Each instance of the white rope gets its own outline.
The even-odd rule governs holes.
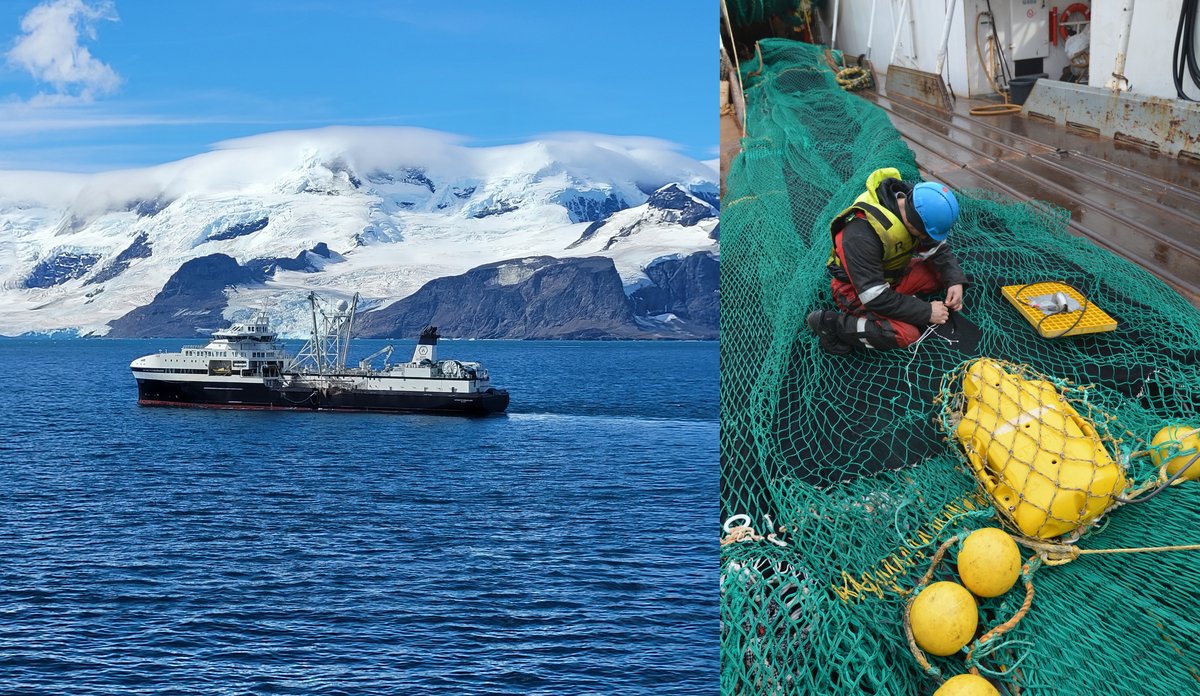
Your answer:
[[[909,349],[911,354],[905,369],[907,384],[911,387],[915,387],[909,377],[912,363],[914,362],[921,344],[927,338],[932,335],[939,337],[951,344],[957,343],[958,341],[936,333],[938,325],[934,324],[930,324],[919,338],[909,345]]]

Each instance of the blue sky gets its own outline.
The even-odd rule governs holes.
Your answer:
[[[0,169],[91,171],[157,164],[200,153],[221,140],[273,131],[340,125],[413,125],[459,134],[478,146],[522,142],[550,132],[577,131],[656,137],[679,144],[682,153],[705,161],[717,155],[716,75],[718,16],[715,6],[688,0],[614,0],[576,3],[535,0],[437,2],[286,0],[0,0]]]

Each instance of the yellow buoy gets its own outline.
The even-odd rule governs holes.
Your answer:
[[[920,592],[911,606],[910,620],[913,636],[917,644],[928,653],[940,656],[947,656],[956,653],[973,638],[978,625],[978,611],[976,603],[970,592],[956,583],[944,581],[931,584]]]
[[[1021,566],[1020,551],[1011,536],[998,528],[983,528],[973,532],[964,540],[962,548],[958,555],[958,571],[964,585],[975,595],[981,597],[997,597],[1009,591],[1018,580]]]
[[[1029,377],[997,361],[982,357],[966,368],[963,378],[964,411],[954,433],[977,477],[996,502],[996,506],[1027,536],[1048,540],[1069,532],[1103,514],[1126,486],[1123,470],[1112,458],[1094,425],[1082,417],[1051,383]]]
[[[998,690],[982,677],[972,674],[960,674],[949,679],[935,692],[933,696],[999,696]]]
[[[1200,428],[1186,425],[1170,425],[1160,430],[1152,439],[1150,452],[1152,461],[1160,468],[1166,462],[1166,475],[1171,476],[1187,465],[1200,451]],[[1193,480],[1200,479],[1200,460],[1196,460],[1180,478]],[[1179,441],[1179,445],[1172,444]]]

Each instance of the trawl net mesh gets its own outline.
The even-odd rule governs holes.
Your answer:
[[[825,262],[830,251],[829,221],[858,195],[872,170],[896,166],[907,181],[919,178],[913,155],[880,109],[839,87],[822,48],[783,40],[760,41],[762,61],[742,66],[747,88],[747,137],[728,174],[723,216],[721,403],[722,520],[730,519],[722,548],[722,687],[725,694],[815,693],[929,694],[940,682],[916,662],[903,633],[904,605],[941,542],[974,528],[1014,523],[994,509],[993,499],[974,476],[969,453],[942,421],[947,401],[960,391],[965,367],[981,356],[1058,381],[1066,396],[1087,395],[1078,416],[1097,419],[1098,437],[1131,488],[1154,480],[1158,472],[1146,456],[1129,458],[1168,423],[1200,423],[1200,313],[1148,272],[1065,232],[1069,213],[1045,204],[1012,202],[985,191],[958,191],[962,212],[949,241],[970,279],[963,313],[911,350],[858,352],[844,358],[826,355],[804,321],[809,311],[833,308]],[[1200,551],[1089,556],[1034,572],[1035,599],[1025,619],[986,650],[976,650],[974,663],[1004,693],[1179,693],[1200,690],[1200,615],[1191,599],[1200,587]],[[1200,482],[1184,482],[1141,504],[1121,506],[1102,517],[1098,528],[1082,515],[1086,535],[1078,545],[1096,549],[1165,546],[1200,542]],[[1067,283],[1118,322],[1116,331],[1043,339],[999,290],[1044,281]],[[1014,614],[1025,594],[1017,590],[979,603],[981,632]],[[966,671],[965,652],[930,661],[945,676]],[[954,579],[954,548],[933,579]],[[1104,492],[1089,477],[1087,498]]]

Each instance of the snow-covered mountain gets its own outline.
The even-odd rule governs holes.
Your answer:
[[[211,152],[160,166],[87,175],[43,172],[0,172],[0,335],[71,330],[82,335],[180,335],[211,328],[265,306],[286,335],[304,335],[307,289],[342,297],[361,292],[365,309],[382,310],[415,293],[431,281],[502,262],[496,278],[521,272],[519,259],[612,259],[588,271],[616,272],[640,330],[652,332],[679,320],[667,306],[648,306],[642,300],[657,276],[648,269],[695,255],[718,258],[716,172],[708,165],[678,154],[669,144],[652,139],[564,133],[517,145],[471,148],[452,135],[413,128],[338,128],[276,133],[224,142]],[[711,295],[715,304],[716,289],[671,282]]]

